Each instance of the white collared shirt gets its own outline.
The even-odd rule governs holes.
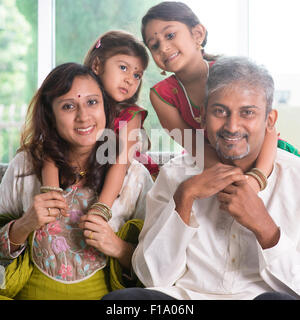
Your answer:
[[[180,183],[188,178],[187,173],[198,174],[202,172],[193,165],[185,163],[191,158],[187,154],[176,158],[163,167],[155,184],[147,196],[147,208],[145,224],[140,235],[139,244],[133,256],[133,267],[137,275],[146,287],[160,291],[179,299],[252,299],[265,291],[281,291],[299,297],[300,291],[300,158],[278,149],[277,158],[266,189],[259,193],[269,213],[281,231],[280,239],[276,246],[263,250],[252,232],[238,223],[227,212],[219,210],[219,203],[215,196],[206,199],[196,200],[193,205],[190,226],[186,225],[175,210],[173,195]]]

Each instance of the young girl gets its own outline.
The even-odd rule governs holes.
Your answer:
[[[203,125],[202,115],[204,111],[206,82],[209,75],[209,69],[218,57],[206,54],[204,50],[207,40],[207,31],[193,12],[188,6],[180,2],[167,1],[150,8],[142,20],[142,35],[144,42],[149,49],[157,66],[164,71],[175,73],[153,86],[150,92],[150,99],[153,106],[163,127],[171,131],[176,128],[180,129],[183,135],[184,129],[201,129]],[[272,164],[276,153],[277,135],[275,130],[267,132],[263,149],[255,166],[260,169],[264,175],[268,176],[272,169]],[[209,167],[218,161],[215,153],[207,143],[205,143],[205,167]],[[259,180],[263,175],[257,171],[249,178],[249,182],[257,191],[263,188]],[[186,150],[194,154],[196,146],[194,142],[191,150]],[[288,151],[296,152],[292,145]],[[260,174],[258,178],[256,173]]]
[[[137,141],[129,141],[128,138],[132,130],[141,129],[148,112],[135,104],[137,100],[141,86],[143,73],[147,67],[149,58],[144,45],[134,38],[131,34],[120,31],[110,31],[101,36],[92,46],[85,57],[84,64],[92,69],[95,74],[99,77],[110,100],[110,105],[115,114],[113,126],[125,146],[120,152],[116,162],[109,169],[106,176],[103,188],[97,202],[91,206],[89,212],[102,215],[107,220],[111,215],[111,208],[121,189],[126,172],[130,164],[133,155],[129,153],[134,145],[137,145]],[[55,164],[52,160],[47,160],[42,171],[42,177],[43,185],[48,187],[52,190],[59,190],[59,175]],[[78,182],[85,176],[87,168],[78,164]],[[156,168],[155,164],[149,159],[145,159],[148,160],[152,170]],[[136,150],[137,154],[141,150]]]

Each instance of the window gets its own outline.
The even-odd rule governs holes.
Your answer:
[[[140,38],[140,22],[142,17],[150,7],[162,1],[159,0],[41,0],[0,0],[0,162],[8,162],[12,158],[19,143],[19,133],[29,101],[48,72],[56,65],[71,61],[82,63],[85,55],[90,46],[99,35],[111,29],[122,29],[131,32]],[[274,77],[276,88],[274,107],[279,110],[278,130],[283,138],[300,149],[300,139],[297,133],[297,120],[300,114],[300,92],[297,87],[300,82],[300,66],[298,60],[300,49],[297,39],[291,38],[300,27],[300,22],[297,16],[300,5],[298,0],[250,0],[212,0],[208,1],[186,0],[185,2],[192,8],[208,31],[208,43],[206,49],[208,53],[234,55],[248,55],[259,63],[266,65]],[[163,78],[151,58],[151,62],[144,77],[139,104],[148,109],[149,115],[145,123],[146,130],[153,128],[163,131],[149,100],[149,88]],[[163,145],[161,139],[152,143],[152,151],[181,151],[180,147],[170,140],[170,144]]]
[[[254,59],[267,67],[271,73],[274,79],[276,92],[275,91],[274,108],[278,110],[278,121],[277,128],[281,138],[288,141],[299,149],[300,147],[299,123],[300,109],[300,92],[299,88],[300,82],[300,46],[297,33],[300,28],[300,21],[298,15],[300,8],[300,2],[296,0],[278,0],[268,1],[250,0],[249,13],[250,18],[249,25],[250,34],[249,49],[249,55]]]
[[[0,162],[8,162],[12,159],[19,144],[20,129],[21,129],[28,104],[36,88],[37,82],[37,0],[1,0],[0,3]]]

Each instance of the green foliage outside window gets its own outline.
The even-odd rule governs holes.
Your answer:
[[[141,19],[150,7],[162,1],[160,0],[112,0],[56,0],[56,64],[72,61],[82,63],[89,48],[100,35],[110,30],[125,30],[133,34],[142,41],[141,32]],[[148,109],[148,116],[145,122],[145,128],[151,138],[150,129],[157,129],[164,136],[158,141],[152,141],[152,151],[171,151],[179,149],[175,145],[173,140],[168,138],[161,128],[159,121],[149,99],[149,91],[151,86],[164,78],[160,74],[161,70],[156,66],[150,56],[150,64],[143,77],[143,85],[138,103],[142,107]]]
[[[19,137],[26,106],[29,102],[36,88],[37,78],[37,0],[0,0],[0,162],[9,162],[19,145]]]

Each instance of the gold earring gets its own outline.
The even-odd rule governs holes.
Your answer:
[[[198,42],[197,45],[197,49],[200,51],[204,50],[203,49],[202,43]]]
[[[160,74],[164,76],[168,75],[167,74],[165,70],[163,70]]]

